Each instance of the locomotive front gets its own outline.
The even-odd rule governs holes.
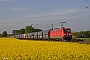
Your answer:
[[[71,30],[70,28],[63,28],[64,34],[63,40],[64,39],[70,41],[72,39],[72,35]]]

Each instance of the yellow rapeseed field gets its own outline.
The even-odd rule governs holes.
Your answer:
[[[81,44],[74,42],[57,42],[53,41],[55,42],[49,41],[41,41],[25,40],[20,40],[13,38],[0,38],[0,60],[90,60],[90,44]]]

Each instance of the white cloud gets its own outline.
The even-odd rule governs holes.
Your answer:
[[[57,15],[68,14],[77,12],[77,10],[75,9],[66,9],[66,10],[54,12],[48,15]]]
[[[22,20],[19,18],[11,18],[2,20],[1,21],[0,23],[2,24],[7,23],[12,23]]]
[[[1,1],[14,1],[12,0],[0,0]]]
[[[12,8],[12,10],[20,11],[28,9],[26,8]]]
[[[30,18],[35,18],[33,19],[37,18],[48,17],[60,15],[65,14],[63,15],[74,13],[78,11],[75,9],[68,9],[61,11],[61,10],[49,13],[41,14],[31,15],[27,15],[23,17]]]
[[[45,15],[40,15],[42,14],[38,15],[28,15],[24,17],[30,18],[34,18],[43,17]]]

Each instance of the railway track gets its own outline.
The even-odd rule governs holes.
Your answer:
[[[79,39],[75,40],[71,40],[71,42],[77,42],[81,44],[90,44],[90,41],[86,41]]]
[[[90,44],[90,41],[79,41],[80,44]]]
[[[33,41],[52,41],[53,43],[54,41],[58,41],[58,42],[77,42],[81,44],[90,44],[90,41],[84,41],[84,40],[78,39],[78,40],[71,40],[71,41],[66,41],[65,39],[64,41],[58,41],[58,40],[33,40]],[[20,40],[30,40],[30,39],[20,39]],[[32,39],[31,40],[32,40]]]

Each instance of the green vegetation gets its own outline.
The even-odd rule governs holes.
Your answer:
[[[14,30],[13,29],[12,34],[7,34],[7,32],[5,30],[1,35],[0,33],[0,37],[6,37],[14,35],[22,34],[34,32],[43,31],[40,29],[38,29],[31,26],[27,26],[24,28],[22,28],[18,30]],[[72,38],[73,40],[78,39],[82,39],[83,37],[83,40],[89,41],[90,39],[90,31],[82,31],[78,32],[73,32],[72,34]]]
[[[81,31],[79,32],[75,32],[71,33],[74,35],[72,36],[76,36],[76,38],[90,38],[90,31]]]
[[[75,40],[77,40],[90,41],[90,31],[81,31],[79,32],[73,32],[72,35],[73,40],[77,39]]]
[[[33,32],[42,31],[41,29],[34,28],[31,26],[26,26],[26,27],[18,30],[14,30],[13,29],[12,34],[7,34],[7,32],[5,30],[1,35],[0,33],[0,37],[6,37],[14,35],[22,34],[29,33]]]
[[[8,35],[6,31],[4,31],[1,35],[0,33],[0,37],[7,37],[7,35]]]
[[[25,33],[29,33],[33,32],[42,31],[41,29],[34,28],[31,26],[26,26],[25,31]]]
[[[34,28],[31,26],[26,26],[24,30],[24,28],[18,30],[14,30],[12,31],[13,35],[22,34],[34,32],[41,31],[41,29]]]
[[[76,38],[84,41],[90,41],[90,38]]]

